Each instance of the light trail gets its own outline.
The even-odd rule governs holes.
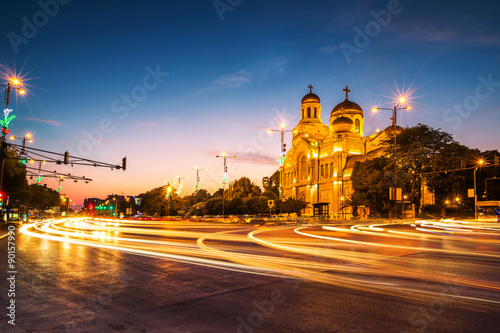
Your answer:
[[[78,219],[52,220],[23,226],[20,232],[29,236],[55,241],[123,252],[225,270],[276,277],[292,277],[349,288],[414,298],[432,295],[443,297],[441,293],[436,292],[437,286],[450,282],[467,290],[461,295],[444,295],[464,300],[500,304],[500,229],[490,223],[470,223],[466,221],[419,221],[407,223],[373,224],[361,224],[350,226],[265,227],[199,223],[96,219]],[[456,274],[453,270],[457,258],[476,258],[465,262],[460,259],[460,265],[469,265],[474,273],[478,265],[491,274]]]

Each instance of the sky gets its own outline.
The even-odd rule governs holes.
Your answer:
[[[110,194],[138,195],[168,182],[175,184],[174,176],[189,177],[182,180],[182,196],[194,191],[196,174],[191,168],[200,167],[200,186],[212,193],[222,185],[223,160],[215,157],[223,152],[236,157],[227,160],[229,181],[245,176],[260,185],[262,178],[276,172],[280,146],[280,133],[268,134],[267,129],[278,129],[283,121],[292,130],[300,119],[300,101],[312,85],[322,104],[322,120],[327,125],[331,110],[344,99],[343,88],[347,85],[351,91],[349,98],[363,108],[365,116],[365,136],[391,125],[391,111],[370,112],[374,106],[392,108],[400,96],[405,96],[412,109],[398,112],[398,126],[411,126],[423,123],[450,133],[461,144],[482,150],[500,149],[500,4],[496,2],[404,0],[376,1],[271,1],[249,0],[118,1],[18,0],[6,3],[0,15],[0,63],[5,85],[10,73],[18,74],[27,93],[20,97],[13,91],[9,107],[17,117],[10,125],[11,133],[20,137],[29,132],[33,134],[32,147],[78,156],[114,164],[121,164],[122,158],[127,156],[127,170],[48,164],[43,168],[93,179],[90,183],[64,181],[61,192],[80,205],[84,198],[104,197]],[[44,178],[41,182],[52,188],[60,186],[55,179]],[[287,145],[291,148],[291,133],[285,133]]]

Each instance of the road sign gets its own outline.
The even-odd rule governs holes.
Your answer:
[[[495,215],[500,216],[500,208],[496,208],[498,209],[495,209],[494,213],[495,211]]]
[[[271,207],[269,208],[274,207],[274,200],[268,200],[268,206]]]

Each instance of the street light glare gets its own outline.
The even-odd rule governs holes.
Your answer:
[[[268,132],[269,133],[271,134],[273,130],[271,129],[269,129]]]
[[[411,109],[411,106],[406,106],[405,109]]]
[[[12,80],[11,80],[13,84],[18,85],[20,84],[20,81],[16,78],[12,78]]]
[[[284,128],[285,127],[285,123],[281,123],[281,127]]]
[[[372,108],[374,109],[371,111],[376,112],[380,109],[378,108]]]
[[[403,97],[401,98],[400,99],[400,103],[404,103],[405,102],[405,98]]]

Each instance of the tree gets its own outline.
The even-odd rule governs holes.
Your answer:
[[[229,190],[226,190],[226,198],[246,198],[252,196],[257,196],[261,194],[261,190],[259,186],[255,185],[249,178],[245,177],[241,177],[230,184]]]
[[[279,193],[280,173],[278,169],[271,177],[263,177],[262,182],[263,182],[264,192],[263,194],[267,197],[272,200],[277,200],[279,197]]]
[[[40,186],[36,184],[32,184],[28,186],[31,198],[29,201],[29,206],[33,206],[35,208],[39,210],[45,210],[58,205],[62,204],[61,202],[59,193],[55,190],[47,188],[43,186]],[[28,202],[23,203],[28,205]]]
[[[397,187],[403,188],[403,192],[410,193],[413,187],[415,188],[415,197],[412,199],[416,206],[417,214],[420,205],[422,178],[418,177],[412,175],[434,170],[434,157],[442,151],[446,145],[456,143],[453,139],[451,135],[439,129],[435,129],[425,124],[418,124],[417,126],[404,128],[397,136],[396,139],[397,146],[395,152],[394,147],[394,134],[390,135],[388,139],[383,142],[387,149],[385,154],[389,162],[388,164],[389,170],[397,170]],[[394,185],[394,172],[388,174],[392,177],[391,184]],[[414,184],[411,183],[414,179]]]
[[[166,215],[167,206],[167,202],[165,188],[163,185],[147,192],[139,195],[142,199],[141,210],[146,213],[153,216],[156,215]],[[172,210],[176,211],[179,204],[175,198],[178,198],[176,193],[172,192],[169,199],[170,213]]]
[[[389,188],[391,183],[391,179],[388,159],[385,157],[378,157],[361,162],[355,162],[351,178],[354,191],[354,195],[349,201],[358,203],[357,206],[362,205],[370,207],[371,211],[382,213],[387,210],[389,199]]]
[[[281,203],[282,211],[288,213],[292,212],[297,214],[297,216],[301,216],[301,211],[307,207],[309,203],[304,200],[300,199],[295,199],[291,197],[290,197],[286,199]]]

